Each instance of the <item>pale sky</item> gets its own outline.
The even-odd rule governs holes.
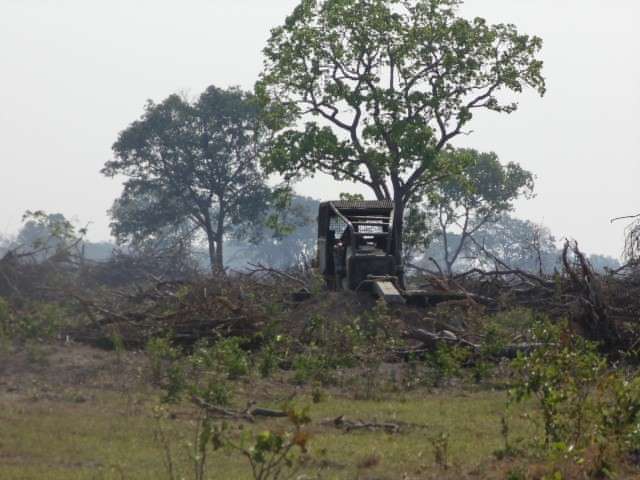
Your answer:
[[[171,93],[185,92],[195,96],[210,84],[251,88],[261,69],[261,51],[272,27],[279,25],[296,4],[295,0],[0,0],[0,233],[9,234],[17,230],[23,212],[30,208],[62,213],[83,224],[91,221],[90,238],[96,240],[109,238],[107,210],[121,189],[119,182],[100,176],[99,170],[111,156],[110,148],[119,131],[141,115],[146,99],[160,101]],[[515,215],[546,224],[556,235],[576,238],[587,251],[618,256],[623,244],[623,223],[610,225],[610,217],[640,213],[640,192],[637,187],[640,171],[640,133],[637,113],[640,108],[640,33],[633,28],[640,23],[639,0],[466,0],[464,15],[485,17],[492,22],[516,23],[520,31],[541,36],[546,41],[542,55],[549,90],[543,100],[529,93],[520,98],[520,110],[511,116],[489,113],[476,118],[470,128],[475,132],[455,144],[498,153],[503,162],[516,161],[537,175],[537,198],[520,202]],[[340,191],[362,191],[349,184],[338,185],[327,179],[313,179],[298,186],[299,193],[323,199],[335,197]]]

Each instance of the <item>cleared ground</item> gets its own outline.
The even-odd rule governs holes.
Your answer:
[[[196,413],[189,405],[172,406],[160,421],[155,414],[160,393],[148,383],[148,364],[144,354],[108,352],[78,345],[58,346],[33,345],[18,349],[5,347],[0,359],[0,475],[2,479],[153,479],[170,478],[165,460],[169,448],[176,478],[194,478],[188,445],[194,441]],[[506,392],[488,387],[468,389],[455,387],[439,390],[416,389],[406,392],[387,391],[375,400],[357,400],[350,389],[335,387],[321,390],[320,402],[313,402],[312,387],[295,387],[282,372],[268,381],[251,377],[236,381],[234,403],[240,409],[249,398],[261,406],[277,407],[288,399],[297,405],[310,407],[310,462],[303,472],[306,478],[346,479],[455,478],[505,478],[515,460],[497,461],[493,453],[504,447],[500,418],[505,414]],[[239,452],[223,450],[209,454],[209,479],[251,479],[249,465]],[[360,430],[347,432],[335,427],[334,420],[338,416],[373,423],[392,423],[400,426],[400,433],[391,433],[380,430]],[[531,423],[521,419],[522,410],[510,412],[510,439],[532,438]],[[271,429],[288,428],[286,419],[259,420],[255,423],[231,422],[234,428]],[[436,450],[446,457],[436,462]]]

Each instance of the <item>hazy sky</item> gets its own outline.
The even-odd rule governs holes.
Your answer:
[[[261,51],[271,28],[281,23],[298,0],[0,0],[0,233],[14,233],[26,208],[62,213],[83,223],[90,222],[91,239],[108,238],[107,209],[120,191],[120,184],[99,174],[118,132],[141,115],[146,98],[159,101],[175,91],[196,95],[210,84],[251,88],[261,68]],[[544,37],[543,56],[549,92],[542,100],[528,93],[521,98],[519,111],[510,116],[489,113],[476,118],[470,128],[475,132],[456,143],[497,152],[502,161],[517,161],[537,175],[537,198],[519,203],[516,215],[545,223],[559,236],[575,237],[587,251],[618,255],[622,246],[624,224],[609,225],[610,217],[640,212],[640,139],[638,114],[640,107],[640,32],[634,29],[640,22],[639,0],[467,0],[463,13],[482,16],[493,22],[514,22],[521,31]],[[325,178],[300,184],[299,193],[325,199],[354,188],[349,184],[337,185]]]

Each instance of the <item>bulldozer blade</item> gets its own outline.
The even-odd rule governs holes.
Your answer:
[[[404,304],[405,300],[399,291],[391,281],[385,281],[379,280],[373,282],[374,292],[387,303],[390,304]]]

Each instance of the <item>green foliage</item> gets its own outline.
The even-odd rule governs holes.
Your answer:
[[[351,367],[355,365],[354,355],[362,339],[360,330],[357,321],[346,323],[320,315],[313,315],[308,321],[304,329],[301,339],[304,343],[307,351],[303,356],[322,358],[321,363],[328,368]]]
[[[268,217],[265,223],[266,227],[271,228],[273,238],[280,240],[294,233],[298,225],[305,222],[305,218],[299,218],[302,210],[299,206],[293,207],[294,193],[290,185],[285,185],[275,188],[272,193],[272,212]]]
[[[421,253],[425,253],[429,248],[434,240],[438,238],[438,230],[433,215],[421,206],[418,198],[418,200],[409,204],[404,220],[403,240],[404,244],[404,257],[406,262],[410,262]]]
[[[436,218],[447,272],[451,274],[455,263],[463,251],[468,248],[469,238],[473,236],[483,227],[498,220],[501,215],[512,210],[514,202],[520,197],[531,198],[533,190],[533,175],[515,163],[501,164],[495,153],[482,153],[468,148],[441,153],[449,158],[448,163],[465,166],[460,171],[438,182],[436,186],[427,190],[429,201],[425,208],[429,224]],[[460,240],[450,245],[448,240],[452,229],[459,230]]]
[[[293,478],[306,461],[307,455],[307,445],[310,435],[302,428],[311,421],[307,410],[287,407],[288,419],[291,426],[288,430],[266,430],[256,433],[252,431],[243,431],[238,439],[231,425],[226,422],[217,422],[206,406],[202,406],[195,430],[195,441],[188,444],[188,452],[192,462],[195,480],[206,480],[207,476],[207,458],[209,453],[221,450],[231,453],[235,452],[241,454],[249,463],[252,477],[256,480],[276,480],[282,478]],[[154,415],[158,421],[158,428],[156,436],[162,444],[165,455],[164,463],[170,478],[176,478],[175,464],[167,438],[159,420],[166,417],[166,410],[156,407]]]
[[[437,466],[446,471],[449,467],[449,433],[443,432],[430,439],[433,447],[434,457],[435,462]]]
[[[257,107],[251,95],[234,88],[222,90],[212,86],[205,90],[194,103],[173,94],[158,105],[150,101],[146,106],[144,115],[121,132],[113,147],[115,159],[107,162],[101,173],[110,177],[125,175],[124,191],[111,210],[113,235],[119,240],[139,242],[170,235],[182,241],[186,238],[193,240],[194,231],[199,231],[207,239],[212,268],[222,268],[223,240],[229,234],[250,236],[256,232],[253,226],[261,226],[263,217],[270,204],[270,190],[266,183],[266,177],[258,168],[256,156],[262,145],[262,129],[257,117]]]
[[[501,359],[503,353],[507,343],[507,335],[503,326],[499,324],[496,320],[493,319],[486,325],[479,351],[476,356],[473,366],[473,376],[476,382],[479,383],[490,377],[494,369],[495,363]]]
[[[517,109],[517,103],[505,103],[498,93],[505,90],[519,93],[530,86],[542,95],[545,91],[541,62],[537,57],[542,45],[541,38],[520,34],[513,25],[491,25],[481,18],[467,20],[457,14],[458,0],[302,0],[283,25],[274,29],[264,51],[265,67],[256,88],[256,94],[263,107],[264,120],[277,134],[264,160],[267,171],[283,173],[287,179],[323,172],[337,179],[362,183],[370,188],[375,196],[396,200],[396,228],[403,217],[403,209],[416,193],[424,191],[448,175],[461,169],[454,158],[439,155],[473,118],[473,113],[479,109],[510,113]]]
[[[57,213],[49,214],[41,210],[33,211],[27,210],[22,217],[23,225],[17,237],[17,243],[23,247],[37,253],[36,258],[41,259],[48,258],[56,254],[60,255],[67,251],[73,247],[78,245],[82,237],[86,235],[87,230],[83,228],[76,230],[73,224],[66,219],[64,215]]]
[[[23,341],[28,340],[43,340],[50,339],[58,335],[69,322],[70,312],[64,307],[55,303],[46,303],[38,302],[30,304],[18,311],[12,311],[7,301],[0,297],[0,336]]]
[[[479,152],[473,149],[461,149],[444,152],[443,155],[454,158],[449,163],[464,165],[464,169],[438,183],[436,188],[429,192],[431,204],[444,209],[447,214],[452,217],[448,223],[460,219],[458,210],[467,209],[472,212],[477,219],[481,221],[486,218],[490,219],[502,213],[513,209],[513,202],[520,196],[530,197],[533,191],[534,183],[532,174],[513,162],[502,165],[494,152],[487,153]]]
[[[318,349],[310,349],[301,354],[296,356],[293,362],[294,373],[293,382],[300,385],[305,384],[311,381],[316,381],[326,385],[335,383],[335,375],[334,370],[337,365],[331,361],[334,360]]]
[[[526,480],[527,476],[526,475],[526,470],[522,467],[516,467],[514,468],[509,470],[506,475],[505,480]]]
[[[320,315],[311,315],[300,338],[302,351],[294,358],[293,365],[295,370],[294,381],[301,384],[314,380],[326,384],[334,383],[336,379],[335,369],[362,367],[364,372],[362,379],[369,384],[376,379],[378,366],[381,362],[381,352],[396,346],[397,340],[388,332],[393,323],[385,303],[379,301],[375,307],[350,321],[338,320]]]
[[[606,361],[598,354],[597,345],[569,331],[565,324],[554,324],[548,321],[534,325],[532,341],[542,344],[529,355],[520,353],[512,364],[519,380],[510,393],[514,402],[533,395],[537,400],[542,412],[545,434],[545,445],[549,446],[555,443],[564,442],[568,445],[574,445],[583,439],[585,425],[592,401],[590,393],[606,366]]]
[[[311,421],[307,409],[289,408],[288,413],[288,419],[292,426],[290,430],[285,432],[270,430],[266,430],[256,434],[251,434],[249,439],[240,444],[228,439],[224,444],[229,447],[241,452],[249,462],[254,480],[275,480],[281,478],[293,478],[298,471],[304,464],[307,453],[307,444],[309,440],[309,434],[302,428]]]
[[[607,360],[598,353],[597,345],[571,332],[564,323],[554,324],[547,320],[535,323],[531,333],[531,341],[540,345],[528,354],[519,354],[513,364],[516,381],[510,393],[510,404],[531,397],[535,398],[540,409],[545,434],[544,445],[552,456],[580,467],[584,474],[596,478],[609,478],[614,474],[613,467],[621,457],[638,451],[640,400],[640,380],[635,373],[630,375],[616,364],[608,371]],[[533,420],[537,415],[529,415]]]
[[[487,379],[491,377],[494,367],[493,363],[482,359],[480,359],[475,361],[473,365],[472,372],[473,377],[476,383],[480,383]]]
[[[315,385],[313,389],[311,394],[313,403],[319,403],[325,400],[327,396],[325,392],[322,389],[320,385]]]
[[[11,317],[12,316],[9,304],[4,298],[0,297],[0,339],[6,338],[10,335],[9,329],[12,322]]]
[[[263,347],[258,356],[258,371],[262,378],[269,378],[278,367],[279,360],[279,356],[277,351],[273,344],[269,343]]]
[[[358,193],[355,194],[346,192],[341,192],[338,198],[342,201],[364,201],[365,199],[363,195]]]
[[[427,354],[424,370],[424,378],[428,385],[439,387],[444,385],[453,378],[461,376],[463,364],[469,358],[469,350],[455,346],[450,346],[444,343],[440,343],[434,351]]]
[[[195,345],[192,352],[187,354],[173,345],[169,337],[159,337],[149,340],[146,350],[151,364],[151,378],[162,387],[165,393],[162,401],[168,403],[177,403],[186,395],[190,398],[197,398],[211,405],[229,405],[232,395],[232,389],[229,380],[248,374],[249,370],[249,361],[246,353],[240,346],[243,340],[233,337],[227,338],[211,345],[207,342],[203,341]]]
[[[167,403],[175,403],[179,402],[189,386],[186,373],[185,362],[181,361],[175,361],[168,364],[165,370],[165,382],[162,386],[166,392],[162,400]]]
[[[243,340],[237,337],[231,337],[222,339],[215,343],[210,352],[200,349],[196,350],[194,356],[201,352],[205,355],[213,354],[214,363],[220,366],[227,374],[230,379],[234,379],[248,374],[249,370],[249,359],[247,354],[241,347]]]
[[[603,476],[611,476],[613,469],[613,460],[623,455],[637,455],[640,451],[640,378],[636,375],[629,379],[618,371],[605,376],[598,384],[595,408],[597,422],[595,426],[592,441],[597,447],[597,454],[594,464],[595,473]]]
[[[507,338],[498,323],[494,320],[488,324],[485,328],[480,348],[480,355],[485,358],[499,358],[505,347],[507,342]]]
[[[169,337],[153,337],[148,341],[145,349],[150,362],[151,378],[154,383],[159,383],[163,377],[165,369],[180,358],[181,354],[180,350],[173,346]]]

